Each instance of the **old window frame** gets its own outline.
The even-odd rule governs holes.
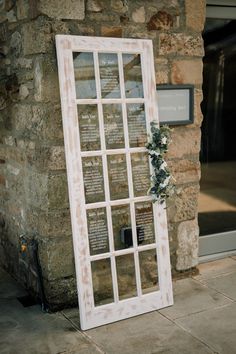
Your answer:
[[[158,115],[156,101],[155,73],[154,68],[152,42],[148,40],[126,39],[56,35],[56,42],[60,88],[67,172],[73,240],[80,315],[82,329],[87,329],[165,307],[173,304],[167,225],[165,206],[155,203],[153,207],[155,235],[155,244],[139,246],[134,236],[134,249],[114,250],[112,235],[111,214],[111,206],[120,205],[121,201],[117,200],[111,201],[109,197],[109,183],[106,172],[107,166],[106,153],[114,154],[113,150],[105,151],[104,142],[103,119],[100,108],[98,108],[102,146],[100,152],[95,154],[102,156],[106,198],[105,202],[96,203],[96,207],[105,207],[108,212],[108,219],[109,239],[111,247],[110,252],[91,256],[89,253],[88,234],[86,218],[86,210],[94,208],[94,204],[86,205],[85,201],[82,168],[82,157],[89,156],[94,156],[94,152],[81,152],[77,108],[77,104],[98,104],[98,107],[103,103],[121,103],[123,108],[125,132],[125,140],[129,139],[127,128],[127,113],[124,108],[126,103],[145,103],[147,131],[150,132],[150,122],[154,120],[158,122]],[[94,52],[95,68],[95,76],[99,87],[98,52],[118,54],[121,94],[121,99],[102,99],[100,89],[97,89],[97,99],[76,99],[72,52]],[[91,268],[91,261],[105,258],[111,258],[112,277],[114,296],[114,303],[94,307]],[[142,72],[144,91],[144,99],[125,98],[124,89],[124,81],[122,71],[122,53],[137,53],[141,55]],[[115,261],[115,256],[134,253],[135,262],[137,290],[137,297],[119,301],[118,295]],[[143,250],[156,249],[158,266],[159,290],[152,293],[142,295],[138,254],[141,246]],[[134,202],[150,201],[150,196],[134,197],[132,193],[132,175],[130,157],[130,152],[143,152],[147,150],[143,147],[131,148],[126,147],[123,149],[117,149],[115,153],[127,154],[127,165],[128,181],[130,194],[128,199],[123,199],[121,203],[131,205],[132,233],[136,235]]]

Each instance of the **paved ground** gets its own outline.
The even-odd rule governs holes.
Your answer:
[[[84,332],[80,332],[78,309],[67,310],[53,314],[42,313],[38,305],[27,307],[23,307],[17,298],[26,294],[6,273],[0,271],[0,354],[91,354],[101,353],[114,354],[119,353],[126,354],[209,354],[236,354],[236,257],[225,258],[225,259],[200,265],[200,275],[187,279],[179,280],[174,282],[174,295],[175,305],[172,307],[108,325]]]

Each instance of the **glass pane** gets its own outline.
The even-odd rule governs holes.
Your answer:
[[[120,85],[119,78],[118,59],[117,54],[109,53],[100,53],[98,54],[99,62],[100,73],[101,89],[101,94],[102,98],[120,98]]]
[[[132,247],[133,245],[131,224],[130,211],[129,205],[122,205],[118,206],[115,206],[111,208],[112,214],[113,234],[114,238],[114,244],[115,250],[117,250]]]
[[[85,193],[85,197],[86,203],[91,203],[103,201],[105,200],[104,184],[102,164],[102,159],[99,155],[94,157],[86,157],[82,158],[83,172],[84,185]]]
[[[127,104],[127,115],[128,123],[129,137],[130,147],[144,147],[147,141],[146,122],[144,104]]]
[[[109,149],[113,149],[124,148],[125,144],[124,143],[123,118],[122,120],[122,106],[118,104],[111,104],[107,105],[103,105],[104,124],[106,143],[106,148]]]
[[[136,283],[135,273],[134,256],[133,254],[129,254],[125,255],[116,257],[116,261],[117,277],[118,285],[119,299],[121,300],[137,296]]]
[[[126,163],[126,159],[125,155],[124,155],[118,154],[120,155],[111,155],[107,157],[108,159],[108,170],[109,178],[110,192],[110,196],[111,200],[118,199],[128,198],[129,195],[128,190],[127,169]]]
[[[81,99],[90,99],[95,98],[97,97],[96,92],[95,74],[94,69],[94,64],[93,53],[73,52],[73,56],[74,70],[75,80],[76,98]]]
[[[132,172],[133,182],[134,195],[135,197],[139,196],[143,196],[147,195],[148,190],[150,187],[150,175],[149,162],[149,158],[147,153],[135,153],[131,155]]]
[[[140,273],[141,277],[141,282],[142,292],[143,294],[148,293],[159,290],[158,279],[157,260],[156,251],[157,250],[154,249],[150,250],[139,252]]]
[[[81,150],[84,151],[94,150],[98,150],[101,148],[100,143],[99,125],[98,116],[97,105],[79,105],[78,107],[77,105],[78,113],[79,126],[80,134],[80,138]]]
[[[89,239],[90,255],[93,255],[101,253],[109,252],[109,244],[108,235],[107,220],[106,209],[104,208],[99,208],[97,209],[92,209],[87,211],[87,215],[88,235]]]
[[[143,98],[143,88],[142,79],[141,64],[140,55],[138,54],[124,54],[122,55],[123,59],[124,77],[125,85],[125,93],[127,98]]]
[[[95,306],[98,306],[114,302],[113,291],[112,281],[111,270],[111,266],[110,259],[104,259],[100,260],[91,262],[92,276],[93,287],[94,297],[94,302]]]
[[[153,243],[155,242],[154,224],[153,215],[153,207],[151,202],[143,202],[139,203],[135,203],[136,224],[137,234],[137,239],[138,245],[143,245]]]

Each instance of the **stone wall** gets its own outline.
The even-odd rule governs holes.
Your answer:
[[[194,124],[173,128],[172,141],[168,155],[169,164],[177,185],[176,194],[168,203],[168,214],[171,256],[173,273],[190,269],[197,264],[198,240],[197,207],[200,169],[199,160],[201,114],[200,105],[202,98],[201,90],[203,45],[201,35],[205,18],[205,1],[179,0],[142,1],[130,0],[86,0],[65,0],[0,0],[0,7],[0,202],[0,263],[31,290],[37,291],[37,275],[33,266],[29,243],[34,238],[39,242],[39,255],[47,299],[52,307],[76,303],[76,288],[65,164],[62,126],[55,46],[55,34],[66,34],[117,37],[148,38],[153,40],[156,70],[156,81],[160,84],[195,84],[195,93]]]

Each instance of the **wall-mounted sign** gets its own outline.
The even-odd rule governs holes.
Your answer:
[[[157,85],[157,95],[156,93],[158,108],[158,112],[160,124],[177,125],[185,124],[189,124],[193,123],[194,117],[194,85]]]
[[[165,205],[153,204],[147,193],[150,183],[150,162],[145,146],[150,128],[150,122],[157,119],[156,90],[152,46],[152,41],[145,40],[101,38],[57,35],[56,39],[65,146],[74,250],[81,323],[82,329],[87,329],[168,306],[173,303]]]

